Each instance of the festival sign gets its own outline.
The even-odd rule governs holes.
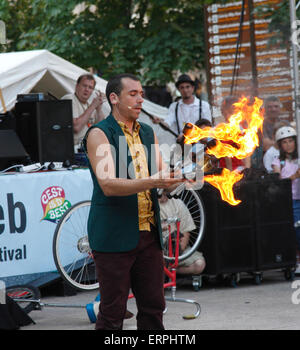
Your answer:
[[[63,188],[59,186],[51,186],[43,191],[41,198],[41,202],[43,209],[44,214],[42,220],[47,220],[56,224],[66,211],[71,207],[71,203],[65,199],[65,192]]]

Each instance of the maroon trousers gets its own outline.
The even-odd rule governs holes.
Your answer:
[[[128,296],[131,288],[135,297],[138,311],[137,317],[137,328],[145,330],[155,330],[164,329],[162,318],[165,307],[164,291],[163,287],[164,279],[163,264],[164,266],[162,251],[157,240],[157,234],[153,226],[151,231],[140,231],[140,240],[137,247],[129,252],[115,253],[105,253],[93,251],[99,285],[101,301],[96,323],[96,330],[113,330],[122,329],[123,325],[123,321],[127,307]]]

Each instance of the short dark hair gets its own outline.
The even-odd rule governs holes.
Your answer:
[[[280,104],[280,100],[277,96],[271,95],[273,96],[268,96],[264,101],[264,105],[266,105],[270,102],[279,102]]]
[[[239,98],[236,96],[230,95],[228,96],[227,96],[223,99],[222,104],[224,107],[229,108],[233,106],[233,104],[239,101]]]
[[[202,128],[203,126],[212,127],[212,123],[208,120],[203,118],[204,119],[197,120],[195,124],[197,127]]]
[[[87,74],[83,74],[78,77],[76,84],[78,85],[81,81],[81,80],[85,79],[94,81],[94,86],[96,85],[96,81],[93,75],[88,73]]]
[[[140,79],[136,76],[130,73],[124,73],[113,76],[108,82],[106,88],[106,97],[109,104],[112,109],[112,105],[110,100],[109,97],[111,93],[115,93],[118,97],[119,96],[123,88],[122,81],[123,78],[129,78],[136,81],[140,81]]]

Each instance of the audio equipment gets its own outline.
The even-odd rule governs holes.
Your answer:
[[[2,114],[0,114],[0,130],[5,130],[9,129],[14,130],[16,129],[16,122],[14,114],[10,111],[7,112]]]
[[[43,93],[30,93],[28,94],[18,94],[17,97],[17,102],[27,102],[42,101],[48,99],[48,97]]]
[[[296,263],[296,235],[294,229],[291,184],[290,179],[279,180],[271,177],[257,181],[246,181],[236,184],[234,188],[235,197],[243,201],[237,206],[231,206],[222,200],[217,190],[206,183],[201,190],[200,194],[203,201],[207,220],[205,236],[198,249],[202,252],[207,262],[204,273],[209,275],[228,274],[240,272],[258,272],[273,269],[280,269],[293,268]]]
[[[220,194],[217,189],[210,185],[205,183],[200,193],[204,205],[206,217],[206,230],[203,241],[198,249],[203,253],[207,263],[204,273],[209,275],[213,275],[251,271],[255,271],[255,254],[256,250],[255,235],[255,231],[253,223],[253,212],[254,196],[249,186],[235,187],[234,190],[235,196],[243,201],[237,206],[232,206],[222,200]]]
[[[72,164],[74,160],[73,122],[72,113],[72,100],[50,100],[48,101],[16,102],[16,130],[25,148],[29,154],[33,162],[38,162],[42,164],[45,162],[68,162]]]
[[[132,109],[134,108],[124,103],[120,102],[117,103],[121,105],[122,105],[128,108],[128,109]]]
[[[29,155],[25,150],[19,138],[14,130],[7,129],[5,130],[0,130],[0,170],[4,170],[13,165],[22,164],[28,162]]]
[[[259,271],[275,268],[285,268],[296,264],[296,236],[294,226],[294,220],[293,216],[291,183],[291,179],[280,179],[282,180],[264,181],[258,182],[256,186],[256,193],[255,218],[257,249],[257,264],[256,269]]]

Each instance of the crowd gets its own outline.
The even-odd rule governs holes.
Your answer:
[[[156,176],[156,172],[163,174],[166,168],[159,151],[157,138],[150,126],[138,121],[144,97],[140,81],[132,74],[117,75],[109,81],[106,90],[106,97],[99,93],[88,103],[95,87],[95,80],[92,75],[79,76],[74,93],[63,98],[72,99],[74,124],[74,143],[77,151],[81,151],[83,139],[83,149],[88,155],[94,189],[88,227],[90,244],[95,259],[100,287],[101,300],[96,329],[121,329],[126,312],[126,303],[129,289],[133,289],[138,305],[137,325],[141,329],[163,329],[162,314],[164,310],[162,256],[161,252],[166,238],[166,228],[163,224],[168,217],[177,216],[181,223],[180,248],[184,251],[189,246],[189,232],[196,228],[193,220],[181,199],[169,199],[166,193],[179,184],[184,179]],[[263,131],[260,136],[260,144],[251,157],[242,160],[235,158],[211,159],[211,168],[216,167],[239,171],[249,168],[263,169],[269,173],[277,173],[280,178],[290,178],[292,182],[292,190],[294,217],[295,221],[300,220],[300,190],[296,130],[285,120],[280,118],[281,104],[277,97],[272,96],[264,100],[264,114]],[[201,127],[214,125],[210,105],[200,97],[195,96],[195,83],[188,74],[181,74],[175,84],[181,97],[169,105],[168,117],[164,120],[155,117],[152,122],[163,124],[177,134],[176,142],[182,143],[184,126],[188,121]],[[109,177],[105,177],[98,165],[102,158],[97,152],[98,146],[113,145],[119,157],[120,150],[116,140],[121,136],[125,136],[128,149],[132,155],[134,178],[130,178],[126,169],[127,178],[121,177],[122,170],[119,165],[113,163],[113,155],[109,153],[108,163]],[[199,252],[195,252],[192,256],[178,266],[178,272],[185,274],[201,274],[205,268],[205,257]],[[222,101],[221,110],[225,123],[233,113],[238,97],[228,96]],[[136,145],[142,143],[150,154],[155,153],[155,164],[150,164],[144,152],[136,149]],[[106,119],[101,109],[105,97],[111,108],[111,113]],[[300,251],[300,227],[296,230],[297,240],[297,251]],[[165,188],[160,199],[157,194],[156,188]],[[151,144],[155,144],[155,150],[151,149]],[[114,220],[117,211],[118,219]],[[298,264],[300,259],[297,254]]]

